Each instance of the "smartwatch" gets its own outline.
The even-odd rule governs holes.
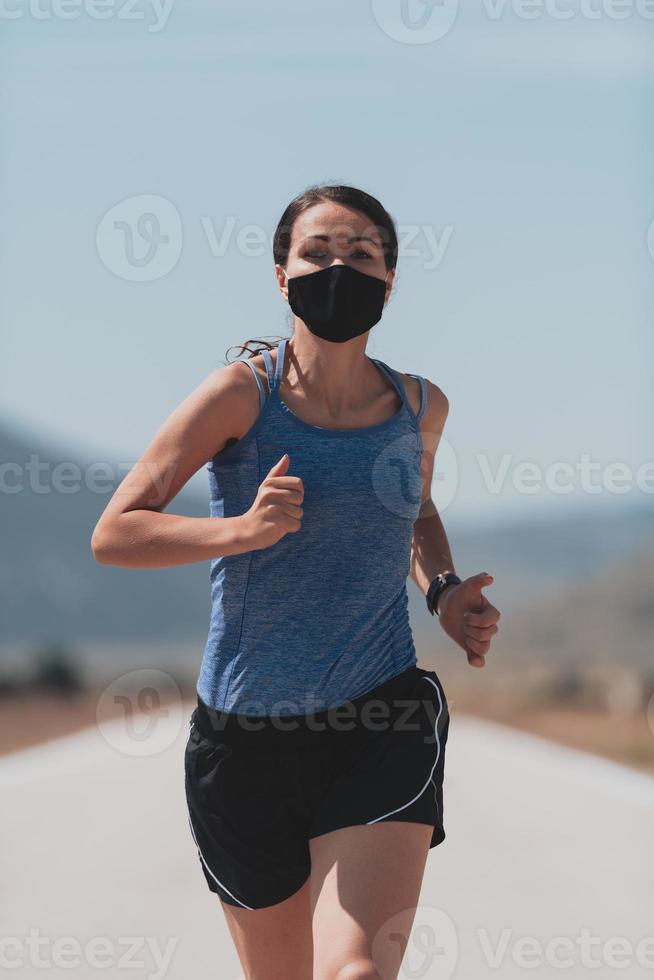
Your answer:
[[[439,597],[446,587],[452,584],[460,584],[462,580],[455,572],[447,572],[445,573],[439,573],[432,581],[429,586],[426,596],[427,607],[431,615],[438,614],[437,606]]]

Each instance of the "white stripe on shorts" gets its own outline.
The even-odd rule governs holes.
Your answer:
[[[443,706],[440,691],[438,687],[431,678],[423,675],[423,679],[428,681],[436,689],[440,706],[435,725],[435,733],[437,745],[437,750],[436,757],[430,772],[428,778],[423,787],[411,800],[391,811],[371,820],[365,823],[372,824],[384,819],[404,809],[409,806],[419,798],[432,780],[432,776],[440,755],[440,751],[441,747],[438,732],[438,721],[442,712]]]
[[[187,807],[187,814],[192,835],[194,840],[201,860],[209,873],[216,883],[241,906],[249,910],[253,910],[252,908],[246,905],[234,896],[229,890],[215,875],[207,863],[202,853],[195,834],[191,819],[190,812]]]

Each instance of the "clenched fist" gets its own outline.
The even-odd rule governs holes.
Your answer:
[[[255,501],[246,513],[241,516],[246,538],[253,550],[266,548],[278,542],[285,534],[297,532],[300,528],[303,512],[304,486],[300,477],[286,475],[289,465],[289,457],[287,452],[270,470],[259,487]]]

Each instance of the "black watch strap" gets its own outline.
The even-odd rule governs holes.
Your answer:
[[[426,595],[427,606],[431,615],[438,614],[437,608],[438,598],[445,588],[451,584],[460,584],[462,580],[455,572],[448,572],[446,573],[439,573],[431,582]]]

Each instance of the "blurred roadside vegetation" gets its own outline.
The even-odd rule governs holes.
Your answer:
[[[35,647],[25,655],[26,667],[20,674],[5,667],[0,673],[0,699],[23,695],[44,694],[58,695],[65,698],[85,692],[87,688],[78,656],[73,649],[60,642],[52,641]]]

